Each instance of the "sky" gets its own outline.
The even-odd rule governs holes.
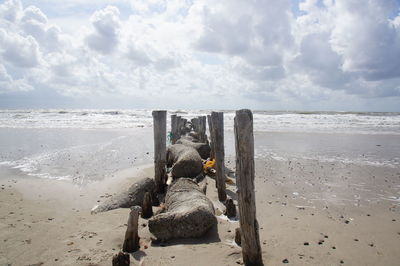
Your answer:
[[[385,111],[400,111],[400,0],[195,0],[17,0],[0,0],[0,108],[114,108],[151,109],[157,108],[180,109],[235,109],[244,108],[268,110]]]

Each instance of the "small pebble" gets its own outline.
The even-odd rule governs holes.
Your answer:
[[[285,264],[289,263],[288,259],[285,259],[281,262]]]
[[[304,242],[304,245],[307,246],[309,245],[309,242]]]

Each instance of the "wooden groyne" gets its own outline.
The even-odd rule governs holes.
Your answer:
[[[205,194],[207,183],[207,176],[215,179],[218,196],[218,200],[226,206],[225,213],[229,220],[239,218],[240,227],[236,229],[235,242],[241,246],[244,265],[263,265],[256,213],[254,181],[255,172],[254,165],[254,151],[253,116],[250,110],[237,110],[234,122],[235,148],[236,154],[236,183],[239,214],[237,216],[236,207],[233,199],[227,196],[226,185],[227,177],[225,171],[224,122],[224,112],[213,112],[209,115],[187,119],[175,114],[171,115],[171,128],[170,137],[171,145],[167,146],[166,138],[167,134],[167,111],[152,111],[153,118],[154,140],[154,181],[155,185],[153,191],[142,191],[143,198],[141,207],[132,207],[130,214],[123,247],[123,251],[128,253],[135,252],[139,247],[138,220],[140,211],[142,219],[148,219],[148,229],[159,241],[165,241],[176,238],[201,237],[211,228],[217,226],[217,220],[213,203]],[[151,205],[155,202],[160,203],[159,211],[153,213]],[[123,252],[115,256],[115,261],[126,260]],[[209,129],[209,136],[207,136],[207,124]]]

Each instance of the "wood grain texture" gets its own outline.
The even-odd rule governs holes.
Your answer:
[[[224,155],[225,157],[224,150],[224,135],[223,112],[211,112],[212,132],[212,140],[214,148],[215,156],[216,180],[218,193],[218,197],[221,202],[225,201],[227,197],[226,195],[225,172]]]
[[[263,265],[259,235],[258,223],[256,217],[256,210],[254,184],[255,171],[254,162],[254,147],[253,124],[253,120],[252,111],[245,109],[236,112],[236,115],[234,121],[234,127],[236,154],[236,175],[238,192],[238,200],[240,220],[241,236],[241,242],[244,265]]]
[[[154,141],[154,153],[155,175],[156,191],[160,193],[164,191],[165,187],[166,163],[166,111],[152,111],[153,119]]]
[[[123,252],[126,252],[131,253],[136,251],[139,250],[139,243],[138,228],[138,224],[139,214],[141,210],[140,206],[135,206],[131,208],[127,225],[127,228],[123,245]]]

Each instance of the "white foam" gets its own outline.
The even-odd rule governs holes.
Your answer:
[[[341,133],[364,134],[391,134],[400,135],[400,113],[349,113],[327,112],[316,112],[312,113],[290,112],[255,111],[253,116],[254,120],[254,130],[261,132],[318,132]],[[152,117],[151,110],[107,110],[103,109],[93,110],[80,109],[62,110],[0,110],[0,127],[5,128],[81,128],[86,129],[109,128],[121,128],[152,127]],[[207,115],[211,111],[197,110],[192,111],[182,110],[170,110],[169,113],[176,113],[181,116],[187,118],[191,118],[203,115]],[[224,111],[225,130],[233,130],[234,111]]]

